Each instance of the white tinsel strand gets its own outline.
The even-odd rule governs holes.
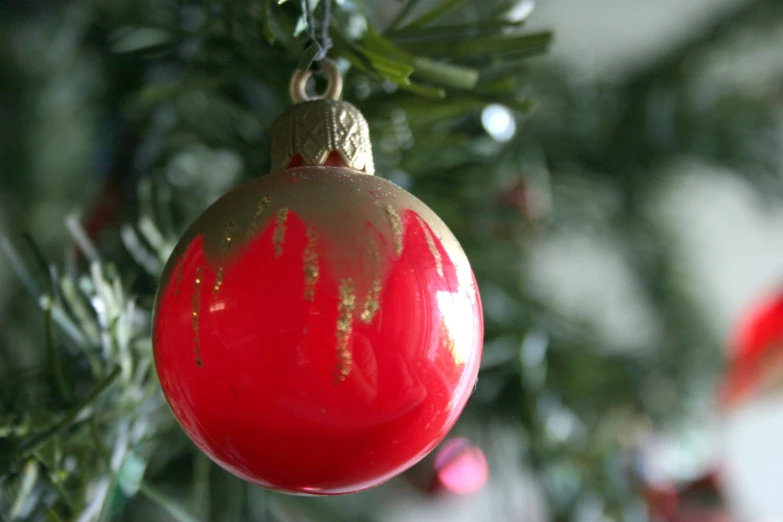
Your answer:
[[[35,296],[41,295],[42,293],[35,280],[23,262],[18,252],[7,238],[4,237],[0,239],[0,248],[5,254],[14,271],[28,291],[30,293]]]
[[[91,313],[81,297],[80,297],[75,284],[72,278],[68,276],[64,276],[60,281],[61,292],[65,301],[72,313],[80,330],[86,337],[91,345],[97,346],[100,341],[100,337],[99,328],[92,313]]]
[[[113,341],[110,330],[111,320],[116,314],[110,288],[104,280],[102,267],[98,262],[90,264],[90,270],[95,294],[91,297],[90,301],[93,308],[96,313],[101,330],[101,343],[104,359],[109,360],[114,356]]]
[[[87,498],[91,500],[77,519],[76,522],[93,522],[97,521],[101,513],[111,485],[111,479],[104,477],[99,479],[87,488]]]
[[[31,460],[26,462],[22,474],[22,478],[18,493],[9,514],[10,519],[14,520],[26,517],[30,509],[34,504],[32,497],[34,489],[38,479],[39,473],[39,469],[38,465],[35,461]]]
[[[82,347],[87,346],[87,340],[78,327],[61,307],[55,303],[49,295],[42,295],[39,299],[39,306],[45,311],[50,311],[53,319],[72,340]]]
[[[121,230],[121,239],[126,249],[140,266],[151,275],[155,276],[159,276],[162,270],[161,263],[142,243],[135,230],[130,225],[124,225]]]
[[[65,224],[73,239],[79,249],[91,263],[96,263],[100,262],[100,256],[97,248],[89,238],[89,236],[80,223],[78,214],[72,213],[65,218]]]
[[[144,216],[139,221],[138,226],[142,235],[154,249],[160,261],[164,263],[170,257],[175,245],[170,241],[166,241],[163,235],[153,221],[148,217]]]
[[[123,312],[117,319],[115,332],[116,338],[116,345],[118,349],[119,362],[122,369],[122,377],[124,382],[128,383],[132,380],[133,366],[133,361],[132,354],[130,350],[130,340],[132,335],[133,319],[135,308],[135,302],[129,299],[125,304],[125,308]]]
[[[152,365],[152,360],[148,357],[144,357],[139,360],[134,377],[133,386],[134,390],[140,393],[143,393],[145,386],[145,381],[147,378]],[[135,397],[135,399],[140,401],[142,395]]]

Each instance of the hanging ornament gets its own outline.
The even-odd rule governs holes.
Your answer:
[[[435,492],[445,491],[452,494],[465,495],[474,493],[482,489],[487,483],[489,476],[489,467],[485,456],[482,450],[468,439],[463,437],[459,437],[447,441],[436,451],[433,466],[434,474],[430,489]]]
[[[783,295],[778,294],[761,302],[759,306],[751,311],[744,323],[740,325],[733,342],[728,371],[722,389],[721,402],[723,410],[723,442],[721,480],[725,494],[736,516],[741,520],[777,520],[783,513],[783,496],[780,488],[783,465],[783,357]]]
[[[503,205],[516,209],[524,220],[531,223],[539,222],[545,217],[546,211],[546,206],[544,200],[536,186],[524,177],[519,177],[516,181],[502,192],[500,200]]]
[[[489,466],[484,452],[468,438],[462,437],[454,437],[446,440],[425,459],[412,469],[407,475],[408,482],[418,490],[429,495],[449,494],[454,495],[467,495],[475,493],[484,488],[489,479]]]
[[[643,487],[643,494],[647,509],[649,518],[651,522],[669,522],[675,519],[677,514],[677,489],[671,485],[653,485],[645,484]]]
[[[644,492],[644,496],[647,503],[650,520],[654,522],[731,522],[721,496],[716,476],[711,472],[695,480],[691,481],[685,484],[673,485],[646,485]]]
[[[272,173],[235,188],[207,209],[185,233],[165,267],[156,302],[153,330],[155,362],[163,391],[177,420],[195,444],[216,462],[239,477],[268,488],[288,492],[322,495],[349,493],[376,486],[412,466],[436,446],[455,423],[476,382],[483,338],[483,319],[478,290],[468,260],[449,229],[426,205],[396,185],[375,176],[367,122],[355,106],[339,100],[342,80],[334,63],[323,61],[329,84],[324,98],[309,98],[304,90],[310,72],[296,72],[290,86],[294,103],[275,125],[272,140]]]

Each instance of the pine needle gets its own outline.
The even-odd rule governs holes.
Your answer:
[[[7,238],[4,237],[0,239],[0,246],[10,263],[11,267],[30,294],[36,297],[40,296],[42,292],[39,287],[34,278],[22,260],[18,252]]]
[[[197,518],[193,516],[175,502],[160,491],[147,483],[142,483],[140,487],[140,492],[151,501],[160,507],[178,522],[201,522]]]
[[[54,425],[38,435],[34,435],[22,443],[20,447],[20,453],[27,456],[54,436],[69,428],[76,420],[83,411],[86,408],[95,402],[100,396],[104,392],[109,388],[120,374],[120,367],[115,367],[103,380],[96,385],[93,389],[77,406],[73,407],[65,417]]]

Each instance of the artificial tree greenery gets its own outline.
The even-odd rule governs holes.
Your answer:
[[[634,480],[632,433],[643,425],[671,420],[720,368],[717,343],[679,270],[677,241],[655,213],[652,205],[676,162],[686,158],[729,167],[770,198],[780,193],[779,114],[780,82],[703,91],[716,58],[735,49],[740,36],[754,30],[759,41],[783,23],[783,5],[774,0],[750,0],[699,28],[664,55],[617,80],[600,84],[576,81],[570,71],[533,58],[545,53],[553,34],[526,29],[527,20],[508,17],[518,2],[510,0],[344,1],[333,4],[328,25],[332,56],[346,72],[346,95],[370,120],[378,173],[411,190],[446,220],[471,259],[484,299],[486,329],[484,361],[478,385],[457,429],[492,447],[495,433],[511,434],[521,464],[540,484],[551,520],[573,520],[588,498],[598,498],[605,518],[625,521],[641,514]],[[307,67],[328,42],[312,38],[301,4],[292,0],[71,0],[39,3],[10,2],[0,14],[0,69],[4,91],[0,104],[0,176],[5,259],[19,282],[0,272],[10,292],[0,302],[0,514],[8,520],[134,520],[151,509],[162,521],[374,520],[388,488],[331,500],[288,497],[248,486],[210,463],[183,435],[168,411],[155,377],[149,336],[151,308],[161,268],[183,228],[212,201],[235,184],[268,171],[270,125],[288,104],[287,83],[296,67]],[[605,349],[605,341],[589,327],[561,313],[529,288],[524,268],[539,238],[579,226],[589,234],[610,235],[631,267],[662,334],[644,353]],[[492,103],[513,111],[518,130],[510,141],[494,140],[481,124],[480,113]],[[558,436],[548,420],[560,416],[576,427]]]

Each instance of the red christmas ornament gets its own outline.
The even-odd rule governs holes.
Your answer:
[[[783,513],[783,498],[780,494],[780,470],[783,465],[783,446],[779,443],[783,435],[783,294],[777,293],[759,302],[741,323],[732,342],[729,366],[721,391],[721,404],[722,408],[720,469],[722,490],[737,520],[777,520]]]
[[[726,407],[732,407],[753,396],[768,394],[783,389],[783,294],[776,294],[760,302],[749,314],[746,320],[738,327],[731,344],[731,351],[728,369],[721,392],[721,402]]]
[[[545,208],[540,196],[528,180],[521,176],[514,184],[509,187],[502,193],[501,202],[505,205],[517,209],[525,219],[532,222],[539,221],[545,216]]]
[[[478,291],[469,263],[454,237],[440,219],[418,199],[393,184],[374,176],[367,124],[355,106],[339,101],[340,77],[332,63],[325,64],[331,83],[325,99],[308,102],[303,89],[308,75],[297,73],[291,83],[295,105],[278,121],[273,139],[273,173],[237,187],[206,210],[186,232],[167,264],[157,297],[153,329],[155,361],[163,391],[177,420],[196,445],[220,465],[241,478],[274,490],[319,495],[345,494],[376,486],[410,467],[431,451],[454,425],[476,382],[483,336],[483,323]]]
[[[721,495],[717,476],[712,472],[700,478],[687,484],[660,486],[647,485],[644,494],[648,507],[650,519],[654,522],[731,522]]]

